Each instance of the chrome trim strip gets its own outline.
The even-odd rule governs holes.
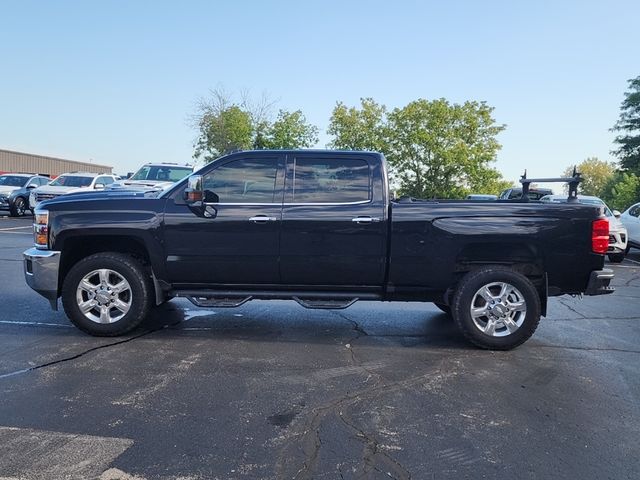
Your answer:
[[[204,202],[203,204],[207,206],[239,206],[243,205],[264,206],[309,206],[318,205],[329,206],[352,205],[360,205],[365,204],[372,203],[372,200],[368,199],[370,200],[366,200],[351,202],[314,202],[298,203],[294,202],[290,203],[256,203],[248,202],[244,203],[240,202],[222,203],[212,203]]]

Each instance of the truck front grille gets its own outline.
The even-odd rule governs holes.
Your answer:
[[[52,199],[57,197],[59,195],[54,194],[40,193],[36,193],[36,201],[39,202]]]

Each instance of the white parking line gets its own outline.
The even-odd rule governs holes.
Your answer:
[[[68,328],[73,328],[73,326],[71,325],[51,323],[41,322],[32,322],[16,321],[12,321],[0,320],[0,324],[10,324],[19,325],[42,326],[50,326]]]
[[[626,260],[633,263],[640,265],[640,261],[638,261],[628,258],[624,259]]]
[[[101,476],[112,462],[134,444],[133,440],[126,438],[93,436],[81,434],[1,426],[0,431],[0,440],[3,450],[0,459],[0,475],[23,479],[38,479],[51,478],[55,479],[118,478],[134,478],[120,475],[105,477]]]
[[[33,228],[30,224],[30,226],[8,227],[4,228],[0,228],[0,231],[7,231],[25,229],[31,229]]]

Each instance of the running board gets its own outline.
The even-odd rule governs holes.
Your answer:
[[[360,299],[358,298],[333,300],[327,299],[311,299],[309,298],[305,299],[294,296],[291,298],[296,301],[300,305],[305,308],[310,309],[345,309],[352,305]]]
[[[199,307],[233,308],[238,307],[251,300],[252,298],[251,296],[241,297],[228,297],[230,298],[222,297],[203,297],[187,296],[186,298],[190,301],[195,305]]]

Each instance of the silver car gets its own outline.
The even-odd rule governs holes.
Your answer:
[[[628,247],[640,248],[640,203],[636,203],[627,209],[626,211],[621,214],[620,219],[628,231]]]

